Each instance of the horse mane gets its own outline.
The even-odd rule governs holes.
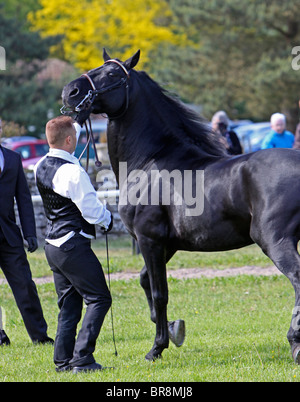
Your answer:
[[[191,146],[200,149],[209,155],[218,156],[228,156],[225,148],[219,139],[218,135],[214,133],[205,120],[185,105],[178,99],[152,79],[146,72],[132,70],[138,78],[141,88],[143,88],[143,96],[149,99],[149,104],[152,109],[150,112],[155,114],[156,119],[159,119],[160,125],[160,129],[165,135],[169,137],[170,141],[175,141],[181,144]]]

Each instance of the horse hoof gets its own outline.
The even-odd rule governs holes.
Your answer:
[[[179,320],[173,321],[168,322],[168,325],[169,339],[178,347],[182,346],[183,343],[185,338],[185,321],[180,319]]]
[[[154,361],[161,358],[162,357],[161,353],[163,352],[160,352],[154,348],[145,356],[146,361],[147,360],[150,361]]]
[[[149,361],[154,361],[161,358],[163,357],[160,355],[155,355],[157,356],[153,355],[150,351],[145,357],[146,360]]]

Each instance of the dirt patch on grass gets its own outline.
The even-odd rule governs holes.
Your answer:
[[[208,278],[237,276],[240,275],[267,276],[278,275],[282,275],[280,271],[274,266],[265,267],[249,266],[242,266],[244,267],[228,268],[221,270],[206,268],[183,268],[175,270],[168,270],[168,277],[174,277],[172,278],[182,279],[199,278],[203,277]],[[136,272],[121,272],[110,274],[110,280],[125,280],[138,279],[140,274]],[[35,284],[42,284],[46,283],[53,282],[53,276],[47,276],[40,278],[34,278]],[[0,279],[0,284],[7,283],[5,279]]]
[[[229,268],[223,270],[219,270],[206,268],[183,268],[175,270],[169,270],[167,274],[169,278],[170,277],[181,279],[197,278],[204,277],[209,278],[234,276],[243,275],[265,276],[278,275],[282,275],[281,273],[275,266],[265,267],[264,268],[255,266],[243,266],[245,267]],[[111,280],[128,280],[132,279],[139,278],[139,273],[122,272],[111,274]]]

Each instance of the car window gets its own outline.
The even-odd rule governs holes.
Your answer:
[[[17,147],[14,151],[20,154],[22,158],[23,159],[27,159],[31,157],[31,150],[30,145],[24,145]]]
[[[36,144],[35,143],[34,148],[35,146],[36,156],[42,156],[46,155],[49,151],[49,147],[48,144]]]

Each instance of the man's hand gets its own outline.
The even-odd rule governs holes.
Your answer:
[[[113,225],[113,216],[111,213],[111,220],[109,225],[107,229],[103,228],[100,229],[105,233],[107,233],[112,229]]]
[[[38,249],[38,245],[37,238],[35,237],[30,237],[26,238],[26,240],[28,244],[28,248],[27,250],[32,253],[32,252],[36,251],[37,247]]]

